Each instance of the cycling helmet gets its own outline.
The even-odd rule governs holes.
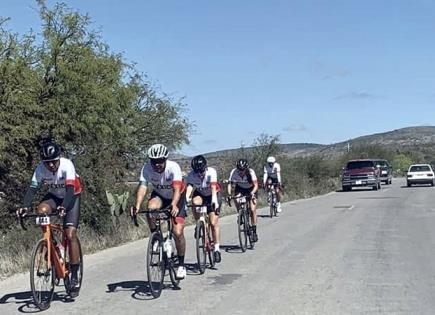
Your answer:
[[[151,159],[156,159],[167,158],[169,153],[167,147],[162,144],[153,144],[148,150],[148,157]]]
[[[60,157],[60,148],[55,142],[51,141],[42,144],[40,150],[40,156],[42,161],[51,161],[58,160]]]
[[[246,159],[239,159],[237,162],[236,167],[237,165],[237,169],[242,170],[242,171],[247,169],[249,167],[248,162]]]
[[[207,162],[204,156],[200,155],[198,155],[193,158],[191,162],[191,166],[194,171],[198,173],[200,173],[204,172],[207,166]]]
[[[267,158],[267,163],[275,163],[276,159],[274,158],[276,157],[270,156]]]

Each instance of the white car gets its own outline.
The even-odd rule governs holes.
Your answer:
[[[429,164],[414,164],[409,167],[407,174],[407,186],[409,187],[413,184],[429,184],[434,187],[434,172],[432,168]]]

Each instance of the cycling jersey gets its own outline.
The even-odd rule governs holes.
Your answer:
[[[220,191],[220,186],[217,181],[217,173],[215,169],[211,167],[207,167],[204,177],[192,170],[188,175],[186,179],[186,183],[193,186],[200,195],[205,196],[211,196],[212,192],[212,187],[216,187],[216,191]]]
[[[257,178],[254,170],[250,168],[249,167],[249,172],[251,176],[251,182],[249,179],[246,172],[241,174],[241,172],[236,168],[232,170],[230,174],[229,181],[239,187],[244,189],[248,189],[254,186],[255,185],[253,184],[257,182]]]
[[[82,192],[82,188],[80,180],[78,174],[76,174],[74,165],[71,160],[61,157],[59,162],[59,166],[56,172],[52,172],[45,167],[43,162],[39,163],[33,175],[31,182],[31,188],[38,188],[42,184],[49,186],[49,193],[59,198],[64,199],[66,192],[66,185],[74,185],[74,195],[78,195]]]
[[[272,166],[269,166],[269,164],[266,164],[264,167],[263,182],[266,183],[268,177],[269,178],[270,178],[277,181],[278,183],[282,183],[281,182],[280,165],[279,164],[275,162]]]
[[[176,187],[180,187],[180,191],[183,192],[185,187],[182,178],[182,174],[180,166],[174,161],[166,160],[165,170],[161,174],[155,171],[150,163],[145,164],[142,169],[139,181],[141,185],[147,186],[149,184],[153,185],[153,190],[159,195],[167,199],[173,199],[173,189]]]

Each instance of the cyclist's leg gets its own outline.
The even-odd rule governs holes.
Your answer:
[[[71,289],[74,291],[79,285],[78,275],[78,271],[80,267],[80,250],[79,243],[77,235],[77,229],[79,225],[80,212],[81,196],[76,194],[71,202],[73,207],[67,207],[71,210],[68,210],[63,223],[64,232],[68,243],[68,252],[70,260],[71,282]]]
[[[221,191],[217,193],[218,204],[218,208],[213,211],[210,207],[208,210],[208,213],[212,230],[213,239],[215,244],[215,251],[219,251],[220,236],[219,217],[220,212],[222,203],[222,196]],[[211,195],[208,199],[207,197],[207,203],[211,203]]]
[[[251,222],[253,226],[256,226],[257,222],[256,205],[258,204],[251,199],[250,202]],[[255,194],[255,197],[257,197],[257,194]]]
[[[48,214],[52,212],[54,210],[61,204],[62,200],[62,199],[59,198],[49,193],[45,195],[40,203],[37,208],[37,212],[40,214]]]
[[[195,191],[193,195],[192,202],[193,205],[201,206],[203,203],[204,202],[202,196]],[[192,212],[196,222],[197,221],[198,221],[200,217],[200,214],[193,208],[192,207]]]
[[[256,202],[255,202],[252,200],[250,200],[250,213],[252,226],[253,236],[253,241],[256,242],[258,241],[257,230],[257,219],[256,206]],[[257,194],[255,194],[255,197],[257,197]]]
[[[71,264],[80,264],[80,256],[78,240],[77,235],[77,229],[79,224],[80,212],[80,208],[81,198],[79,194],[72,199],[73,206],[68,210],[64,219],[63,226],[64,230],[69,246],[69,255]]]
[[[182,279],[186,276],[186,270],[184,264],[184,260],[186,248],[186,243],[184,233],[184,229],[186,213],[185,200],[186,199],[185,192],[183,192],[177,205],[179,210],[178,216],[174,218],[173,231],[174,238],[177,250],[179,266],[176,274],[177,278]],[[171,201],[169,199],[169,204]]]
[[[163,208],[163,198],[153,191],[152,190],[150,197],[148,201],[147,208],[148,209],[154,210],[158,210]],[[156,225],[154,220],[147,217],[147,219],[148,225],[151,231],[152,232],[156,230]]]

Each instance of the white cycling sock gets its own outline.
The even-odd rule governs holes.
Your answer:
[[[215,243],[214,247],[214,251],[219,251],[220,250],[219,247],[219,243]]]

